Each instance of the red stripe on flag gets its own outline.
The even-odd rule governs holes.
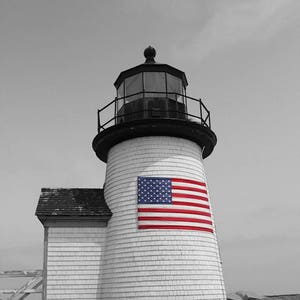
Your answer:
[[[172,204],[175,205],[191,206],[204,208],[206,209],[210,209],[209,205],[206,205],[198,203],[189,202],[177,201],[173,201]]]
[[[187,198],[201,200],[208,201],[208,198],[206,197],[194,195],[181,193],[172,193],[172,197]]]
[[[211,217],[211,214],[206,212],[197,211],[193,210],[178,209],[160,208],[138,208],[138,212],[146,212],[163,213],[177,213],[192,214],[201,215]]]
[[[212,225],[212,222],[208,220],[199,219],[195,218],[191,218],[173,217],[159,217],[157,216],[149,217],[141,216],[143,217],[138,217],[138,220],[141,221],[166,221],[183,222],[192,222],[206,224]]]
[[[178,186],[173,185],[172,188],[173,189],[182,190],[193,191],[207,194],[207,191],[203,189],[193,188],[192,187]]]
[[[205,231],[213,233],[213,229],[204,227],[189,226],[173,225],[139,225],[138,228],[141,229],[173,229],[188,230],[192,230]]]
[[[172,178],[172,182],[178,182],[185,183],[194,184],[202,186],[206,186],[207,185],[203,182],[198,181],[194,180],[186,179],[176,178]]]

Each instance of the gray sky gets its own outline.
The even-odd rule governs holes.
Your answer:
[[[156,48],[158,61],[170,64],[186,72],[189,83],[187,95],[202,98],[211,111],[213,128],[219,139],[214,152],[205,162],[223,262],[225,282],[228,291],[251,290],[262,293],[299,293],[300,263],[300,237],[299,169],[300,163],[299,115],[300,83],[300,1],[279,0],[173,1],[81,1],[73,0],[51,1],[0,1],[0,129],[1,139],[0,174],[1,178],[0,201],[0,269],[30,269],[42,267],[43,227],[34,215],[41,187],[102,187],[106,166],[97,159],[91,147],[91,142],[96,133],[96,110],[116,96],[113,83],[120,72],[143,62],[143,50],[150,44]]]

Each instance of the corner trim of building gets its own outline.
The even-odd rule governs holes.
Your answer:
[[[47,298],[47,270],[48,252],[48,226],[44,226],[44,247],[43,256],[44,254],[43,261],[43,278],[42,295],[42,300],[46,300]]]

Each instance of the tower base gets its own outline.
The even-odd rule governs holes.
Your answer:
[[[105,252],[103,256],[101,291],[101,299],[205,299],[226,300],[220,258],[215,231],[211,232],[191,230],[165,229],[139,229],[137,214],[137,180],[139,176],[148,177],[182,178],[206,182],[202,159],[202,151],[199,145],[186,139],[167,136],[151,136],[131,139],[120,143],[111,148],[108,154],[105,189],[104,189],[106,201],[113,214],[108,224],[107,231]]]

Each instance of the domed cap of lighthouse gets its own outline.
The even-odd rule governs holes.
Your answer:
[[[203,158],[207,157],[212,152],[217,140],[215,135],[210,127],[210,113],[201,100],[187,96],[186,89],[188,83],[184,72],[167,64],[159,63],[156,62],[156,50],[150,46],[144,50],[145,62],[134,67],[121,72],[114,83],[117,95],[115,99],[98,111],[98,133],[93,142],[93,147],[98,157],[105,162],[110,148],[118,143],[131,138],[146,136],[172,136],[184,138],[191,140],[200,145],[203,151]],[[114,115],[107,118],[109,109],[114,110]],[[104,122],[102,116],[109,120]],[[197,113],[194,109],[198,109]]]
[[[175,79],[171,75],[169,78],[165,78],[166,74],[172,75],[176,78],[175,81],[178,85],[182,84],[185,89],[188,84],[185,73],[167,64],[157,63],[155,60],[156,54],[156,50],[152,46],[148,46],[144,51],[145,62],[144,63],[124,71],[120,73],[114,84],[117,89],[127,80],[128,82],[131,80],[127,79],[135,75],[140,75],[135,78],[139,77],[140,81],[136,83],[136,87],[147,89],[152,86],[148,85],[155,76],[150,77],[147,73],[145,77],[149,76],[148,78],[143,78],[142,72],[149,73],[147,72],[156,73],[160,73],[156,75],[157,79],[164,79],[164,85],[160,85],[163,89],[167,90],[167,83],[170,83],[169,90],[171,93],[174,89],[174,83],[171,81]],[[177,90],[179,93],[180,89]],[[171,89],[173,85],[173,90]]]
[[[148,46],[144,51],[145,63],[121,72],[114,84],[117,89],[118,89],[125,79],[133,75],[138,74],[142,72],[163,72],[171,74],[182,81],[184,88],[188,85],[185,73],[167,64],[162,64],[155,61],[156,54],[156,50],[152,46]],[[159,74],[162,75],[164,74]]]

